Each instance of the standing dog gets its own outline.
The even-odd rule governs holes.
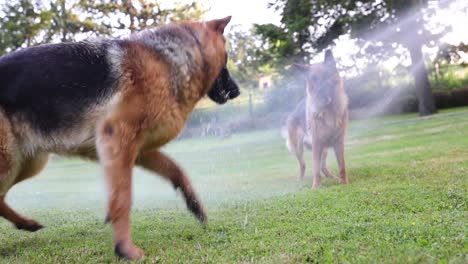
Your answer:
[[[5,195],[13,185],[37,174],[45,165],[50,153],[79,157],[92,160],[99,160],[105,171],[109,192],[107,219],[113,226],[116,255],[133,261],[142,257],[144,253],[132,242],[130,227],[130,212],[132,201],[132,168],[137,165],[154,172],[171,181],[175,188],[180,188],[188,207],[202,223],[208,220],[205,211],[183,170],[170,158],[158,150],[177,136],[198,101],[207,94],[214,101],[221,104],[239,95],[239,90],[226,69],[227,57],[223,32],[231,18],[227,18],[203,22],[189,22],[167,25],[133,34],[127,39],[117,40],[105,39],[90,41],[45,45],[22,50],[0,57],[0,215],[15,224],[18,229],[33,231],[43,228],[40,224],[17,213],[5,203]]]
[[[336,63],[330,50],[325,51],[325,58],[323,63],[308,65],[293,65],[305,76],[306,82],[306,97],[289,116],[287,122],[287,128],[288,132],[287,143],[289,150],[295,155],[299,162],[301,180],[304,176],[305,168],[305,162],[303,158],[303,152],[304,146],[311,146],[313,154],[313,188],[318,188],[321,182],[320,177],[321,170],[327,177],[336,178],[328,169],[326,164],[327,148],[333,147],[339,166],[341,183],[348,183],[346,171],[344,151],[344,142],[345,134],[348,122],[348,112],[347,108],[348,100],[343,86],[343,82],[336,67]],[[311,144],[308,143],[310,138]]]

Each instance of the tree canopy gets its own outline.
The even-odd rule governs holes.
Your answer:
[[[422,53],[422,46],[436,44],[440,37],[447,32],[448,28],[441,26],[429,27],[427,22],[436,9],[445,7],[443,1],[413,0],[363,0],[359,1],[343,0],[275,0],[269,6],[281,12],[281,26],[270,24],[255,26],[256,31],[263,39],[264,45],[269,47],[270,52],[266,54],[273,62],[281,67],[296,61],[309,61],[311,55],[331,45],[341,36],[347,34],[352,38],[367,42],[362,52],[379,55],[403,47],[408,51],[412,62],[411,71],[413,75],[420,105],[419,104],[420,114],[425,115],[436,112]]]
[[[72,41],[89,36],[114,34],[118,35],[169,22],[190,19],[200,19],[207,10],[195,1],[188,3],[176,2],[169,6],[163,6],[160,1],[134,0],[64,0],[50,1],[28,0],[12,0],[0,4],[0,16],[3,20],[0,24],[0,54],[21,48],[46,43],[61,41]]]

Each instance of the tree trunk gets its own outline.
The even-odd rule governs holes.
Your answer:
[[[412,63],[411,68],[411,73],[413,76],[415,82],[415,86],[418,99],[419,109],[419,114],[422,116],[430,115],[436,113],[437,111],[431,89],[427,70],[423,59],[422,48],[422,44],[413,42],[409,48]]]
[[[436,84],[439,84],[440,76],[440,64],[441,63],[437,62],[435,64],[434,62],[435,72],[435,76],[434,74],[435,78]]]
[[[136,31],[135,24],[135,9],[131,0],[126,0],[128,1],[124,1],[124,3],[127,14],[129,14],[130,18],[130,24],[129,28],[131,33],[133,33]]]
[[[68,22],[68,15],[66,9],[66,0],[62,0],[60,4],[61,4],[61,9],[60,14],[61,12],[62,32],[61,41],[64,42],[68,41],[67,40],[68,30],[67,20]]]

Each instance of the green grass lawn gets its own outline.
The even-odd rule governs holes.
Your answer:
[[[442,112],[424,120],[412,115],[352,122],[348,133],[347,158],[350,185],[344,186],[326,178],[318,191],[311,191],[311,167],[307,167],[307,177],[303,183],[296,180],[298,169],[295,160],[287,151],[278,130],[261,131],[235,135],[228,139],[205,138],[176,141],[164,150],[180,162],[189,174],[208,210],[210,223],[203,229],[186,210],[180,195],[174,191],[168,183],[141,170],[135,170],[133,225],[134,242],[146,251],[144,263],[322,263],[333,262],[356,263],[468,263],[467,229],[468,225],[467,202],[468,180],[468,107]],[[101,170],[97,165],[74,160],[63,160],[54,158],[40,176],[18,185],[11,191],[7,199],[14,208],[44,224],[46,228],[36,233],[26,233],[13,229],[10,223],[0,219],[0,262],[13,263],[105,263],[118,261],[113,252],[110,226],[104,224],[105,186]],[[333,155],[329,155],[331,168],[336,172],[336,164]],[[310,162],[312,154],[306,153]]]

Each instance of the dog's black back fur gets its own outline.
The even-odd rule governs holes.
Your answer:
[[[58,129],[70,126],[80,120],[83,112],[90,106],[112,95],[116,88],[115,84],[117,77],[111,74],[111,66],[108,61],[106,50],[111,43],[107,42],[92,43],[88,42],[68,43],[44,45],[25,49],[0,57],[0,105],[8,114],[26,120],[42,133],[46,135]]]

